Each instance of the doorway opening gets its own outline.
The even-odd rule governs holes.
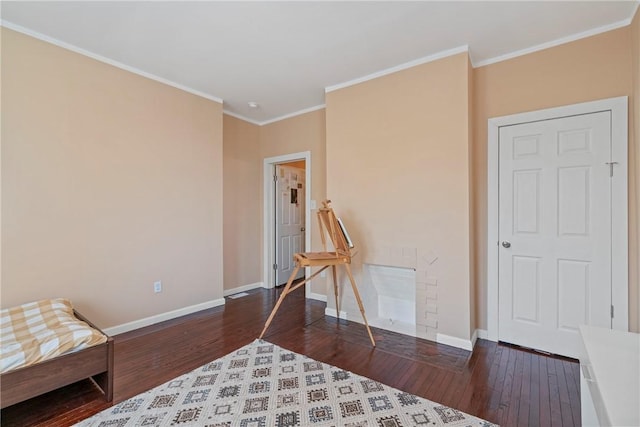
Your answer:
[[[263,283],[266,288],[272,288],[285,282],[290,273],[286,262],[292,263],[293,253],[307,250],[311,246],[309,221],[311,206],[311,155],[309,151],[268,158],[264,159],[263,168],[263,255]],[[310,284],[306,284],[306,295],[310,294]],[[306,277],[309,272],[303,271],[301,278]]]
[[[304,196],[306,192],[305,173],[306,165],[304,160],[275,164],[274,184],[275,188],[274,214],[275,218],[274,242],[275,260],[274,266],[275,274],[274,282],[275,286],[285,285],[295,268],[295,264],[293,258],[293,254],[305,252],[304,234],[306,230],[306,224],[304,212],[305,204]],[[304,270],[300,269],[293,280],[304,279]]]

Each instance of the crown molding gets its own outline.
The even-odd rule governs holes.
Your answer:
[[[5,20],[0,20],[0,26],[29,36],[79,54],[135,74],[158,82],[195,95],[218,103],[223,104],[223,99],[212,95],[183,85],[141,70],[139,69],[111,59],[94,53],[76,46],[12,23]]]
[[[238,119],[241,120],[245,121],[258,126],[261,126],[261,122],[254,120],[244,116],[237,113],[232,112],[225,109],[223,109],[223,114],[225,114]]]
[[[571,35],[534,46],[477,62],[473,66],[476,68],[497,63],[543,50],[589,37],[624,27],[631,24],[634,14],[632,17],[624,20]],[[636,3],[636,11],[638,5]]]
[[[469,48],[467,44],[459,47],[454,48],[439,52],[435,54],[424,57],[382,70],[351,80],[326,87],[324,92],[327,93],[341,89],[394,73],[420,65],[438,60],[461,53],[469,52]]]
[[[321,104],[315,106],[300,110],[295,112],[280,116],[261,122],[260,121],[260,125],[266,125],[283,120],[297,116],[326,108],[326,104]]]
[[[262,126],[266,125],[290,118],[301,115],[311,112],[323,109],[327,106],[324,104],[314,106],[291,113],[263,121],[257,121],[236,113],[227,110],[223,110],[224,114],[228,115],[247,122],[251,123],[255,125]]]

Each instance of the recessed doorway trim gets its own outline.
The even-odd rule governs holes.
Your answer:
[[[305,248],[311,248],[311,226],[310,222],[311,214],[311,194],[312,190],[311,173],[311,151],[301,152],[266,158],[263,161],[263,282],[265,288],[273,288],[275,285],[275,274],[273,267],[275,260],[275,202],[274,181],[275,165],[294,161],[305,160],[305,180],[306,184],[305,199]],[[310,293],[310,284],[306,283],[305,294],[308,297]],[[305,268],[305,277],[309,276],[309,269]]]
[[[487,204],[487,336],[489,340],[499,341],[499,324],[498,309],[499,305],[498,284],[499,217],[498,213],[499,201],[499,127],[605,111],[611,111],[611,125],[612,159],[618,162],[612,181],[611,204],[622,208],[612,210],[612,304],[615,308],[615,315],[612,321],[612,329],[628,331],[628,196],[627,165],[628,127],[627,97],[625,96],[541,110],[488,119],[487,178],[488,191]]]

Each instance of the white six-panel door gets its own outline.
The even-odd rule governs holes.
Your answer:
[[[305,170],[285,165],[276,165],[276,228],[275,232],[276,238],[276,278],[275,282],[276,286],[286,283],[295,266],[293,262],[293,253],[304,252],[305,226],[304,222],[305,202]],[[305,271],[301,268],[296,278],[303,278]]]
[[[499,133],[499,253],[498,257],[499,340],[553,353],[577,358],[580,350],[579,324],[611,327],[611,192],[610,174],[611,148],[611,114],[607,111],[501,127]]]

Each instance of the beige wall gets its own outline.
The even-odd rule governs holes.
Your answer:
[[[640,9],[638,7],[630,29],[632,61],[631,76],[632,74],[633,90],[630,103],[631,132],[630,137],[634,141],[629,147],[630,179],[629,187],[630,195],[630,283],[630,329],[640,333]],[[632,216],[635,210],[635,218]],[[635,310],[633,305],[635,300]]]
[[[224,218],[223,224],[224,248],[224,289],[226,290],[257,283],[262,281],[261,261],[262,257],[261,232],[262,216],[261,182],[262,178],[262,160],[260,156],[259,126],[250,123],[225,114],[223,120],[224,129],[223,160],[223,173],[224,196],[223,200]]]
[[[2,307],[50,297],[67,297],[100,327],[108,327],[222,297],[222,105],[139,76],[12,31],[2,27]],[[162,279],[164,292],[153,294],[153,281]]]
[[[434,332],[468,340],[471,336],[470,258],[469,117],[469,67],[467,54],[463,53],[328,93],[326,97],[327,121],[327,191],[345,222],[359,251],[354,261],[354,268],[363,287],[368,286],[362,275],[362,263],[416,268],[419,304],[424,302],[425,284],[437,285],[437,324],[425,318],[424,305],[416,305],[418,336],[434,337]]]
[[[311,199],[316,200],[318,204],[327,197],[326,188],[325,110],[321,109],[266,125],[260,127],[260,159],[307,151],[311,151]],[[315,212],[312,210],[312,218],[307,226],[311,227],[311,239],[312,245],[311,250],[318,250],[322,247]],[[325,279],[318,277],[312,281],[311,291],[317,294],[325,295]],[[259,181],[260,191],[260,202],[262,207],[262,181]],[[262,175],[262,159],[259,171]],[[259,212],[262,221],[262,208]],[[263,232],[261,227],[261,246]]]
[[[475,245],[476,258],[477,304],[477,323],[479,328],[487,329],[487,295],[486,272],[487,219],[486,214],[487,186],[487,119],[494,117],[564,105],[632,94],[631,31],[630,26],[505,61],[474,69],[474,147],[473,152],[476,210],[475,210],[477,237]],[[630,327],[634,330],[640,330],[638,316],[638,251],[636,243],[631,243],[630,249]],[[638,235],[637,188],[630,188],[630,236]],[[630,147],[629,172],[631,177],[636,176],[638,162],[637,147],[632,134],[629,141]]]

